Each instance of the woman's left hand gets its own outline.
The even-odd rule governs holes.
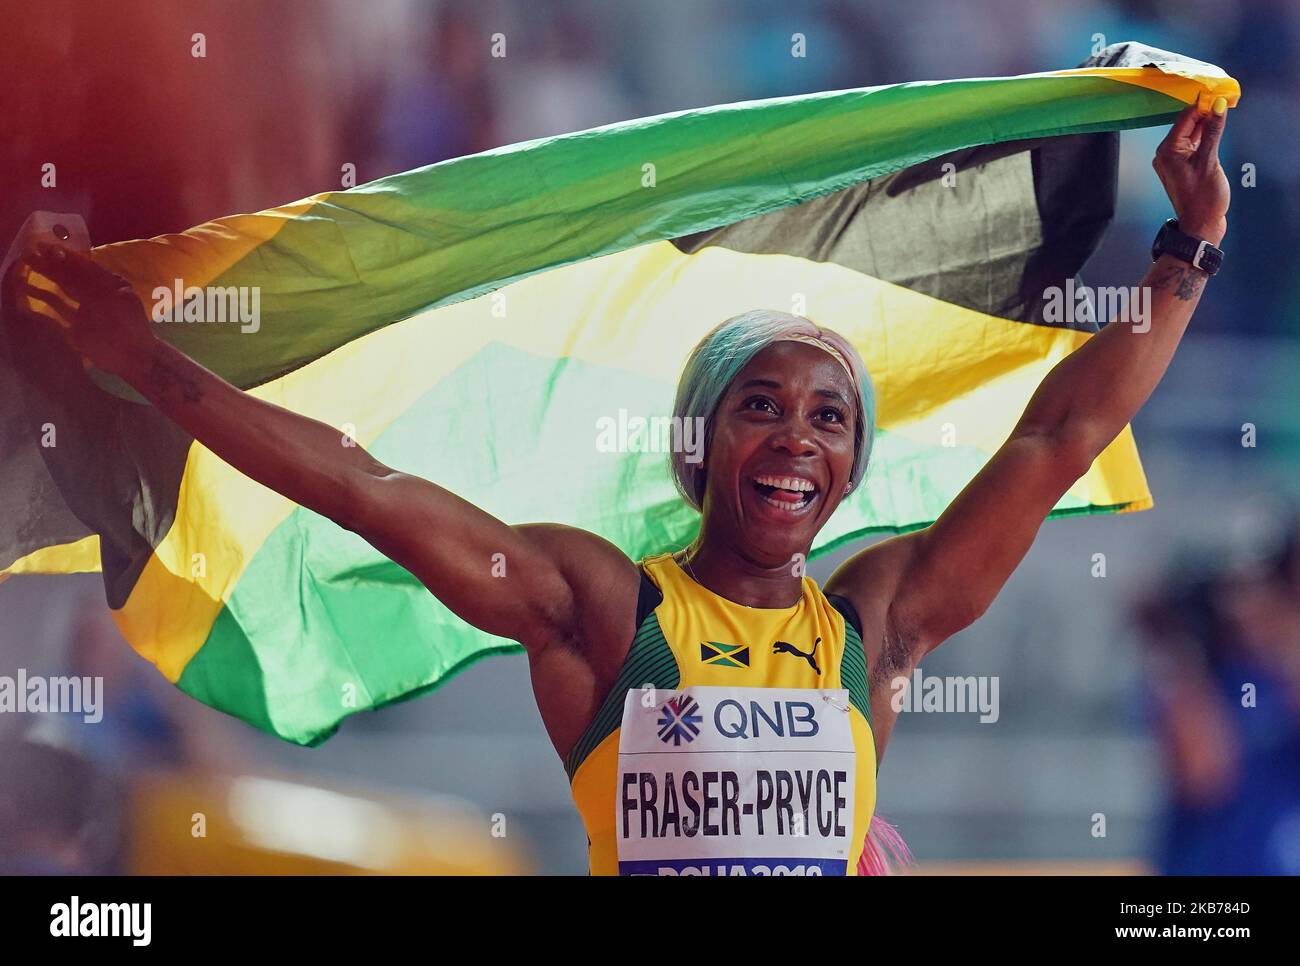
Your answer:
[[[1193,103],[1180,115],[1155,154],[1153,165],[1172,203],[1181,231],[1218,245],[1226,232],[1226,215],[1230,200],[1230,185],[1218,159],[1218,146],[1226,121],[1226,99],[1219,97],[1210,113],[1201,113]]]

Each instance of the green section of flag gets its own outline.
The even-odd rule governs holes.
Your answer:
[[[485,655],[521,650],[515,643],[478,631],[453,614],[410,574],[357,536],[313,512],[299,507],[264,542],[178,684],[186,693],[291,741],[312,745],[330,736],[344,716],[426,692]],[[687,545],[700,519],[676,494],[663,453],[603,453],[597,450],[591,400],[637,412],[661,411],[673,388],[642,376],[566,360],[543,359],[494,343],[436,385],[382,434],[369,450],[387,465],[428,478],[458,493],[473,494],[476,504],[512,524],[546,519],[598,532],[615,542],[634,559]],[[832,517],[814,545],[812,557],[872,531],[905,529],[934,519],[990,455],[970,447],[925,447],[883,430],[877,436],[872,463],[881,469]],[[1053,513],[1057,515],[1100,510],[1068,495]],[[536,392],[537,412],[529,420],[518,419],[520,400]],[[429,440],[457,440],[455,460]],[[550,392],[562,369],[564,392]]]
[[[533,273],[653,241],[675,238],[799,203],[964,147],[1046,136],[1147,126],[1172,119],[1184,105],[1163,93],[1098,76],[1066,75],[923,82],[740,103],[648,118],[506,147],[388,177],[357,188],[320,196],[305,215],[265,214],[285,224],[211,283],[222,286],[256,286],[261,294],[262,328],[251,338],[236,326],[166,326],[161,334],[201,363],[240,386],[255,385],[296,368],[359,336],[427,309],[482,294]],[[219,250],[241,234],[234,221],[205,225],[204,242]],[[169,245],[169,235],[149,242]]]

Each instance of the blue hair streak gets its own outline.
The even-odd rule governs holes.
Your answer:
[[[758,353],[770,345],[797,336],[816,338],[837,350],[851,368],[856,391],[858,412],[855,422],[855,460],[849,483],[849,493],[857,488],[865,474],[874,440],[876,407],[874,387],[857,350],[839,334],[817,325],[806,318],[775,310],[755,309],[725,320],[704,336],[689,356],[678,385],[673,414],[682,420],[700,418],[704,420],[704,451],[707,455],[718,405],[735,378]],[[704,463],[687,462],[686,452],[674,451],[671,456],[672,473],[677,487],[687,502],[698,511],[702,508],[705,480]]]

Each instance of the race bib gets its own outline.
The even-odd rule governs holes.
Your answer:
[[[855,761],[847,690],[699,686],[678,691],[632,690],[626,695],[620,739],[615,799],[619,870],[624,875],[846,875],[854,823]]]

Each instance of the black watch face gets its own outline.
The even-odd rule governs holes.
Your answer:
[[[1163,224],[1152,244],[1151,255],[1153,261],[1157,260],[1164,250],[1164,242],[1168,232],[1168,226]]]
[[[1172,239],[1172,233],[1175,231],[1174,220],[1170,219],[1162,224],[1152,245],[1152,261],[1158,259],[1160,255],[1168,251],[1176,251],[1170,248],[1169,243]]]
[[[1204,252],[1201,258],[1201,269],[1212,275],[1218,271],[1222,262],[1222,254],[1218,250],[1207,248]]]

